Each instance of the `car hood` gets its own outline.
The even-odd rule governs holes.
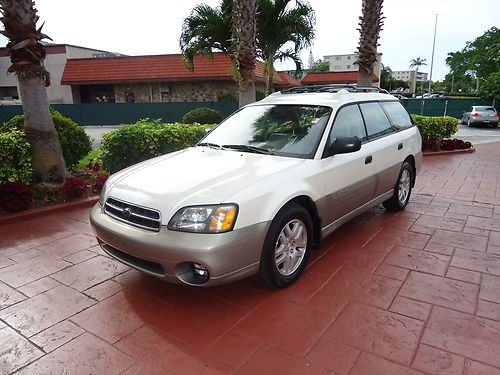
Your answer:
[[[290,168],[304,161],[303,159],[240,152],[229,150],[218,150],[205,147],[195,147],[162,156],[128,168],[111,177],[107,188],[106,195],[135,204],[160,210],[165,224],[177,210],[187,205],[218,204],[239,191],[261,180]]]

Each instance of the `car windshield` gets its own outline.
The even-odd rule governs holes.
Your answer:
[[[255,105],[240,110],[223,122],[198,144],[199,146],[218,147],[225,149],[232,149],[244,152],[250,152],[302,158],[312,158],[322,135],[331,113],[331,108],[320,106],[286,105]]]

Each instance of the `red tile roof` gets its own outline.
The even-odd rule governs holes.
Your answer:
[[[288,86],[286,87],[300,86],[301,84],[301,82],[290,75],[284,72],[278,72],[278,73],[281,83],[279,86]]]
[[[61,80],[62,84],[72,85],[85,84],[129,82],[205,80],[225,80],[232,79],[231,61],[227,55],[222,53],[214,53],[212,58],[208,56],[194,56],[194,71],[187,70],[181,54],[141,56],[128,56],[104,58],[68,59]],[[257,60],[256,77],[258,81],[264,81],[264,64]],[[282,83],[280,75],[276,72],[273,80],[278,84]]]
[[[309,73],[302,79],[301,84],[326,84],[357,83],[358,73],[357,71],[344,71],[342,72],[325,72]],[[378,82],[379,80],[378,76],[373,75],[372,78],[374,82]]]

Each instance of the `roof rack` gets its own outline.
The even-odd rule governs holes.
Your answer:
[[[289,88],[281,91],[282,94],[287,94],[310,93],[336,93],[343,89],[349,92],[363,92],[368,93],[372,92],[389,94],[387,90],[376,87],[363,87],[355,85],[335,84],[330,84],[326,85],[318,85],[298,86]]]

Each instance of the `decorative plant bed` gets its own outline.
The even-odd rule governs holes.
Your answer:
[[[470,142],[457,139],[446,139],[440,140],[424,139],[422,142],[422,148],[425,155],[436,155],[454,153],[465,153],[474,152],[475,150]]]

